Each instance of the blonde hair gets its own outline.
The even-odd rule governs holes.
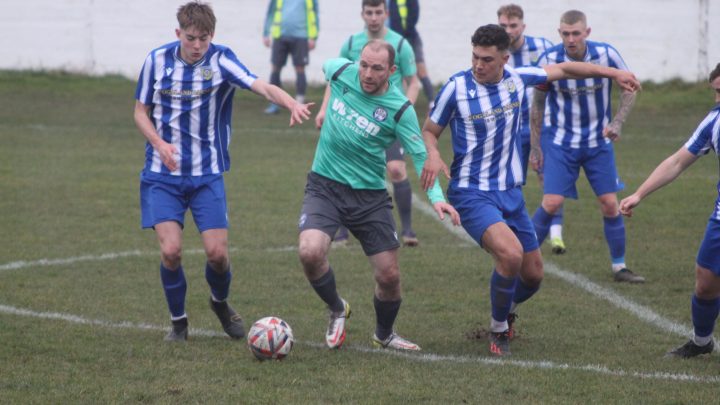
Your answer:
[[[587,26],[587,20],[586,16],[582,11],[576,10],[569,10],[562,14],[560,21],[560,23],[571,25],[576,23],[581,22]]]
[[[513,4],[508,4],[500,7],[497,11],[497,16],[499,17],[503,15],[507,16],[508,18],[515,17],[519,19],[524,19],[524,14],[523,10],[519,5]]]

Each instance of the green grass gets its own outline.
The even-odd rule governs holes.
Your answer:
[[[257,362],[241,342],[219,337],[220,328],[206,304],[208,292],[204,279],[200,239],[188,215],[184,263],[189,284],[187,306],[192,327],[217,334],[193,334],[187,344],[171,345],[162,341],[168,317],[158,275],[158,254],[154,233],[139,228],[138,175],[143,163],[144,141],[132,122],[134,83],[118,77],[91,78],[60,74],[0,72],[0,195],[0,294],[0,402],[15,403],[199,403],[497,403],[510,401],[579,403],[638,402],[686,403],[717,400],[717,392],[718,356],[682,362],[663,358],[663,353],[686,338],[647,322],[550,274],[538,295],[520,309],[519,334],[510,363],[489,361],[485,340],[471,337],[489,322],[488,282],[492,264],[488,254],[447,231],[435,220],[416,210],[413,219],[422,244],[418,249],[400,249],[404,302],[395,327],[422,346],[426,356],[402,356],[370,350],[369,339],[374,326],[371,269],[357,243],[330,253],[340,292],[354,306],[345,349],[336,352],[321,348],[327,314],[304,278],[295,251],[297,217],[318,134],[310,122],[289,130],[287,114],[268,118],[260,113],[266,103],[244,91],[236,96],[232,171],[226,175],[234,278],[230,300],[249,322],[267,315],[278,315],[292,324],[298,343],[284,362]],[[694,284],[693,261],[716,197],[717,161],[706,156],[672,185],[650,197],[627,222],[628,265],[649,280],[644,286],[613,284],[598,206],[584,178],[579,182],[580,200],[567,202],[565,233],[569,253],[559,258],[542,249],[549,264],[577,274],[677,323],[690,327],[689,298]],[[627,188],[621,197],[635,189],[661,160],[681,146],[713,104],[705,85],[647,84],[616,147],[619,170]],[[112,260],[78,260],[67,263],[6,268],[8,263],[93,256],[134,251]],[[530,177],[526,191],[529,211],[534,211],[541,197],[536,180]],[[659,377],[686,375],[706,380],[698,382],[667,379]],[[447,130],[441,141],[446,160],[450,159]],[[313,89],[309,98],[319,102],[320,89]]]

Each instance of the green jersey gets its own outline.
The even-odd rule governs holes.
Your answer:
[[[402,78],[414,76],[417,72],[415,60],[415,55],[411,45],[399,33],[387,28],[387,33],[383,40],[392,45],[396,52],[395,59],[395,63],[398,67],[395,73],[390,78],[391,82],[396,85],[399,89],[403,89],[402,82]],[[340,57],[348,59],[352,61],[359,61],[361,52],[364,45],[369,42],[369,38],[365,30],[350,37],[343,45],[341,49]]]
[[[323,69],[331,89],[323,123],[311,171],[356,189],[385,189],[385,174],[386,170],[385,151],[395,140],[399,139],[406,152],[411,155],[417,174],[421,173],[427,154],[421,135],[415,110],[410,102],[396,86],[390,84],[387,91],[380,95],[371,95],[364,92],[360,84],[358,64],[342,58],[326,60]],[[437,181],[427,193],[431,203],[446,201]]]

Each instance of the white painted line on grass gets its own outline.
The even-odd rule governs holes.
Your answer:
[[[399,357],[405,359],[427,363],[441,362],[446,363],[479,364],[487,366],[508,366],[526,369],[532,369],[587,372],[595,374],[620,377],[631,377],[650,380],[659,380],[704,383],[720,383],[720,376],[704,376],[659,372],[631,371],[620,369],[613,369],[598,365],[577,365],[547,361],[530,361],[501,359],[485,357],[442,355],[422,353],[420,354],[378,349],[374,349],[364,346],[346,344],[342,348],[359,352]],[[0,304],[0,312],[7,314],[68,322],[77,324],[110,328],[133,329],[148,331],[167,331],[168,327],[142,323],[135,323],[126,321],[118,323],[94,319],[89,319],[70,314],[53,312],[39,312]],[[191,328],[189,332],[191,336],[220,337],[226,337],[224,333],[208,330]],[[296,344],[300,344],[317,349],[325,349],[325,345],[317,343],[296,341]]]
[[[82,262],[114,260],[120,258],[146,256],[159,256],[159,251],[147,251],[133,250],[131,251],[108,253],[97,255],[87,255],[56,259],[42,259],[31,261],[16,261],[0,265],[0,271],[14,270],[31,267],[40,267],[66,265]],[[294,246],[289,246],[270,248],[264,250],[268,252],[282,252],[293,251],[298,248]],[[192,255],[201,254],[205,254],[204,249],[188,249],[182,253]],[[239,251],[238,247],[229,249],[230,253]]]
[[[622,296],[611,289],[599,285],[582,275],[564,270],[544,258],[544,269],[546,273],[555,276],[568,283],[580,288],[601,299],[606,301],[619,308],[630,312],[642,320],[661,329],[682,337],[692,336],[693,331],[691,327],[667,319],[646,306],[636,303],[629,299]],[[440,223],[453,234],[465,241],[478,245],[461,226],[456,227],[450,222],[447,217]],[[422,212],[438,220],[437,214],[431,206],[420,199],[417,195],[413,194],[412,198],[413,206]]]

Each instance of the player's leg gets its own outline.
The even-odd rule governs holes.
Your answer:
[[[182,241],[182,229],[179,223],[174,221],[167,221],[155,225],[156,234],[160,247],[161,253],[160,276],[173,327],[171,331],[166,335],[165,340],[170,341],[182,341],[187,339],[188,321],[185,309],[185,304],[187,285],[181,261]]]
[[[695,276],[696,281],[694,294],[692,298],[692,316],[695,336],[686,343],[668,353],[670,355],[685,358],[693,357],[703,354],[712,353],[714,345],[712,335],[720,310],[720,221],[709,219],[704,238],[697,254]]]
[[[330,313],[328,327],[326,331],[326,344],[331,348],[339,348],[345,340],[345,321],[350,315],[350,305],[338,295],[333,269],[329,265],[328,257],[331,241],[331,235],[335,234],[340,222],[340,214],[336,205],[341,201],[331,201],[328,196],[332,196],[344,186],[311,172],[308,177],[299,224],[299,230],[298,255],[307,279],[318,296],[328,307]]]
[[[492,274],[490,284],[491,310],[490,339],[490,353],[497,356],[510,355],[509,341],[510,337],[510,327],[508,323],[508,319],[515,293],[517,279],[522,267],[524,255],[522,245],[511,229],[503,222],[498,222],[488,227],[482,237],[482,246],[493,256],[495,268]]]
[[[242,319],[230,305],[228,299],[232,277],[228,248],[228,220],[226,196],[224,182],[222,175],[214,176],[200,176],[191,178],[192,184],[189,206],[198,229],[201,235],[207,260],[205,266],[205,277],[210,289],[209,306],[218,318],[226,334],[235,339],[240,339],[245,336],[244,323]]]
[[[552,253],[557,254],[562,254],[566,253],[566,249],[562,233],[564,217],[564,204],[562,204],[556,212],[551,221],[549,233],[551,248]]]
[[[625,261],[626,245],[626,234],[624,220],[619,211],[619,205],[617,197],[617,193],[621,188],[615,165],[614,153],[611,143],[589,151],[583,166],[586,176],[599,202],[603,220],[605,238],[609,249],[614,280],[619,282],[642,283],[646,280],[628,269]]]
[[[142,172],[140,184],[141,220],[143,228],[154,228],[161,252],[160,275],[161,281],[173,325],[173,328],[164,339],[170,341],[183,341],[187,339],[187,315],[185,311],[185,301],[187,285],[182,265],[182,232],[185,212],[188,207],[186,200],[180,186],[180,177],[168,176],[147,172]]]
[[[684,344],[667,353],[667,355],[684,358],[688,358],[695,357],[700,355],[712,353],[714,346],[713,338],[712,334],[720,311],[720,276],[709,269],[696,264],[696,282],[695,291],[691,301],[692,316],[694,331],[694,336]]]
[[[394,331],[393,326],[401,305],[400,271],[398,265],[397,251],[400,246],[397,236],[395,222],[392,212],[392,201],[386,190],[354,190],[348,197],[348,212],[361,212],[360,214],[347,216],[347,224],[349,229],[359,242],[373,269],[376,286],[374,290],[373,301],[376,314],[376,324],[375,331],[371,339],[373,345],[379,348],[389,348],[401,350],[420,350],[419,346],[400,336]]]
[[[270,83],[279,87],[282,87],[281,76],[281,69],[285,66],[290,50],[287,42],[285,38],[281,37],[273,40],[271,48],[271,61],[272,67],[270,79]],[[279,106],[272,103],[263,111],[267,114],[276,114],[280,111]]]
[[[394,197],[401,223],[401,235],[404,246],[414,247],[419,244],[418,238],[412,228],[412,191],[410,182],[408,178],[406,164],[404,157],[404,151],[399,141],[395,141],[386,151],[387,173],[389,178],[393,185],[393,191]]]
[[[532,219],[536,232],[538,241],[541,245],[547,237],[554,217],[561,208],[565,198],[577,198],[576,182],[580,172],[580,164],[577,151],[565,149],[550,142],[543,142],[544,157],[543,178],[543,198],[541,204],[534,214]]]
[[[538,292],[542,281],[544,277],[544,270],[542,256],[532,223],[524,207],[521,211],[514,215],[508,215],[507,222],[517,237],[521,244],[523,249],[523,257],[519,275],[516,279],[515,290],[508,318],[508,327],[511,339],[515,336],[514,324],[517,317],[517,309],[519,305],[527,301]]]
[[[424,50],[423,43],[419,35],[409,41],[415,54],[417,73],[418,78],[422,85],[424,93],[431,108],[435,97],[434,87],[428,75],[424,55]]]
[[[307,39],[301,38],[294,38],[291,51],[292,55],[292,59],[296,74],[296,100],[300,103],[304,103],[307,86],[307,82],[305,70],[305,66],[309,64],[309,48]]]

